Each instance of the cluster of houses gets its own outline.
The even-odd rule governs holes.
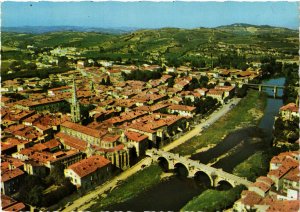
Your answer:
[[[233,208],[237,211],[266,211],[270,212],[285,211],[299,211],[300,207],[299,200],[300,200],[299,189],[300,176],[299,157],[299,151],[295,151],[293,152],[287,152],[281,153],[277,156],[273,157],[270,162],[270,169],[267,176],[260,176],[253,184],[249,186],[248,190],[244,190],[241,195],[240,199],[236,201]]]
[[[66,178],[70,178],[71,182],[79,188],[84,188],[88,189],[103,182],[111,177],[114,168],[125,170],[130,166],[133,157],[143,157],[147,149],[151,147],[157,147],[165,141],[169,141],[177,134],[188,130],[193,119],[196,115],[196,107],[182,104],[186,98],[193,102],[210,96],[223,103],[234,96],[236,82],[241,81],[245,82],[259,76],[258,71],[252,71],[242,74],[235,70],[224,73],[224,70],[207,71],[202,73],[187,73],[183,76],[178,75],[174,81],[174,86],[168,88],[168,79],[173,77],[166,72],[161,78],[145,82],[134,80],[120,81],[122,71],[129,72],[135,70],[135,66],[111,66],[103,71],[93,67],[87,68],[81,67],[77,70],[62,74],[51,75],[48,79],[40,80],[36,78],[28,79],[16,79],[3,82],[1,90],[2,94],[7,93],[17,93],[25,98],[18,100],[13,97],[1,96],[1,188],[2,198],[7,208],[16,207],[21,207],[23,203],[19,203],[9,197],[17,192],[26,175],[47,176],[57,163],[63,164],[65,168],[64,173]],[[214,87],[210,89],[206,88],[197,88],[188,92],[187,88],[193,77],[199,78],[199,74],[207,76]],[[40,87],[54,81],[65,82],[69,85],[48,89],[45,93]],[[82,124],[83,108],[89,108],[90,105],[92,109],[85,110],[88,121],[85,125]],[[99,83],[103,78],[107,79],[109,75],[113,84],[105,85]],[[144,66],[141,70],[157,70],[160,66]],[[231,82],[231,86],[223,85],[225,81]],[[78,66],[85,66],[80,62]],[[218,76],[217,81],[214,75]]]

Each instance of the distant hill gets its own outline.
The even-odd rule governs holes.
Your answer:
[[[2,32],[7,32],[26,33],[39,34],[53,32],[69,31],[82,32],[99,32],[104,33],[119,34],[131,32],[137,30],[138,28],[123,27],[113,28],[102,28],[90,27],[70,26],[24,26],[20,27],[2,27]]]
[[[277,58],[290,58],[298,56],[299,40],[298,35],[298,31],[285,28],[266,26],[258,26],[246,24],[232,24],[232,25],[209,28],[182,29],[178,28],[144,29],[137,30],[131,29],[120,31],[122,29],[114,29],[110,32],[103,29],[86,28],[74,27],[54,27],[50,29],[57,32],[45,32],[46,29],[40,29],[39,33],[27,32],[23,32],[19,33],[3,31],[2,36],[2,46],[16,48],[24,48],[28,45],[32,45],[38,47],[55,47],[59,46],[66,47],[76,47],[81,49],[82,55],[90,58],[115,59],[138,60],[145,59],[148,61],[161,61],[165,59],[183,60],[188,61],[194,58],[199,58],[206,60],[236,51],[240,54],[252,60],[264,56],[273,56]]]

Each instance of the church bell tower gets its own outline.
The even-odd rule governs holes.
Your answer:
[[[73,77],[73,87],[72,85],[73,89],[72,93],[71,108],[71,114],[72,122],[79,123],[81,120],[80,107],[79,103],[77,99],[76,88],[75,80]]]

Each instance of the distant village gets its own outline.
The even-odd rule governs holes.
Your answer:
[[[87,66],[86,61],[78,60],[74,66],[74,70],[58,74],[50,74],[49,78],[44,79],[34,78],[18,78],[1,82],[1,195],[3,211],[16,211],[27,210],[28,206],[21,202],[16,201],[14,197],[23,183],[26,175],[34,175],[44,178],[59,164],[63,165],[65,177],[79,190],[87,191],[105,182],[122,170],[126,170],[144,156],[146,150],[153,147],[158,148],[169,143],[192,128],[214,110],[230,101],[244,85],[260,78],[262,74],[258,65],[244,70],[215,68],[211,70],[193,70],[189,66],[171,67],[145,64],[140,66],[130,65],[117,65],[110,61],[96,61],[102,67]],[[271,160],[270,165],[270,171],[267,176],[259,177],[248,190],[242,193],[242,198],[235,203],[234,207],[237,211],[264,208],[273,211],[285,210],[292,211],[297,208],[299,197],[299,151],[282,153]],[[124,80],[124,76],[138,70],[154,72],[161,71],[161,77],[147,81],[129,80]],[[299,116],[299,107],[295,104],[290,104],[282,107],[277,115],[287,119],[292,119]],[[276,205],[276,200],[287,200],[286,207]],[[58,49],[51,54],[68,54],[68,50],[63,51]],[[198,83],[202,79],[206,79],[205,86],[200,87]],[[52,87],[53,84],[64,85]],[[90,63],[96,62],[90,59]],[[189,86],[195,82],[195,86]]]

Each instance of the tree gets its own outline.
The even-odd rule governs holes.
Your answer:
[[[25,63],[22,61],[13,61],[10,65],[9,67],[12,71],[17,72],[18,72],[23,69],[26,68]]]
[[[36,70],[37,69],[37,65],[35,63],[31,63],[31,62],[27,64],[26,67],[28,70],[33,71],[31,70]]]
[[[28,191],[27,202],[30,204],[36,206],[41,206],[42,204],[43,196],[43,192],[44,188],[41,186],[36,185],[36,186],[33,187],[30,191],[29,193]]]
[[[189,84],[188,89],[189,90],[193,90],[200,87],[200,85],[199,81],[195,78],[193,77]]]
[[[61,67],[67,67],[68,58],[66,56],[62,56],[58,58],[58,66]]]
[[[112,85],[111,81],[109,76],[107,76],[106,83],[106,85]]]
[[[50,174],[47,178],[48,183],[52,181],[53,182],[57,185],[59,185],[63,184],[65,180],[64,171],[64,164],[60,163],[56,163],[52,169],[51,168]]]
[[[100,84],[102,85],[106,85],[105,79],[103,77]]]
[[[199,80],[199,86],[202,87],[206,87],[208,83],[209,79],[207,76],[201,76]]]
[[[170,77],[172,78],[169,78],[167,82],[168,82],[168,87],[173,87],[175,83],[174,77]]]
[[[240,88],[235,88],[237,89],[237,93],[236,94],[238,98],[242,98],[246,96],[247,94],[247,87],[248,86],[244,85]]]
[[[69,179],[66,179],[64,183],[55,190],[52,191],[44,195],[43,202],[43,206],[48,206],[52,205],[56,203],[66,196],[71,194],[72,193],[76,190],[76,186],[71,183]]]
[[[231,86],[231,82],[230,84],[227,80],[224,84],[224,86]]]
[[[44,184],[42,180],[38,176],[32,175],[27,175],[24,180],[24,181],[21,185],[18,195],[18,198],[22,201],[26,203],[39,206],[43,196]]]

